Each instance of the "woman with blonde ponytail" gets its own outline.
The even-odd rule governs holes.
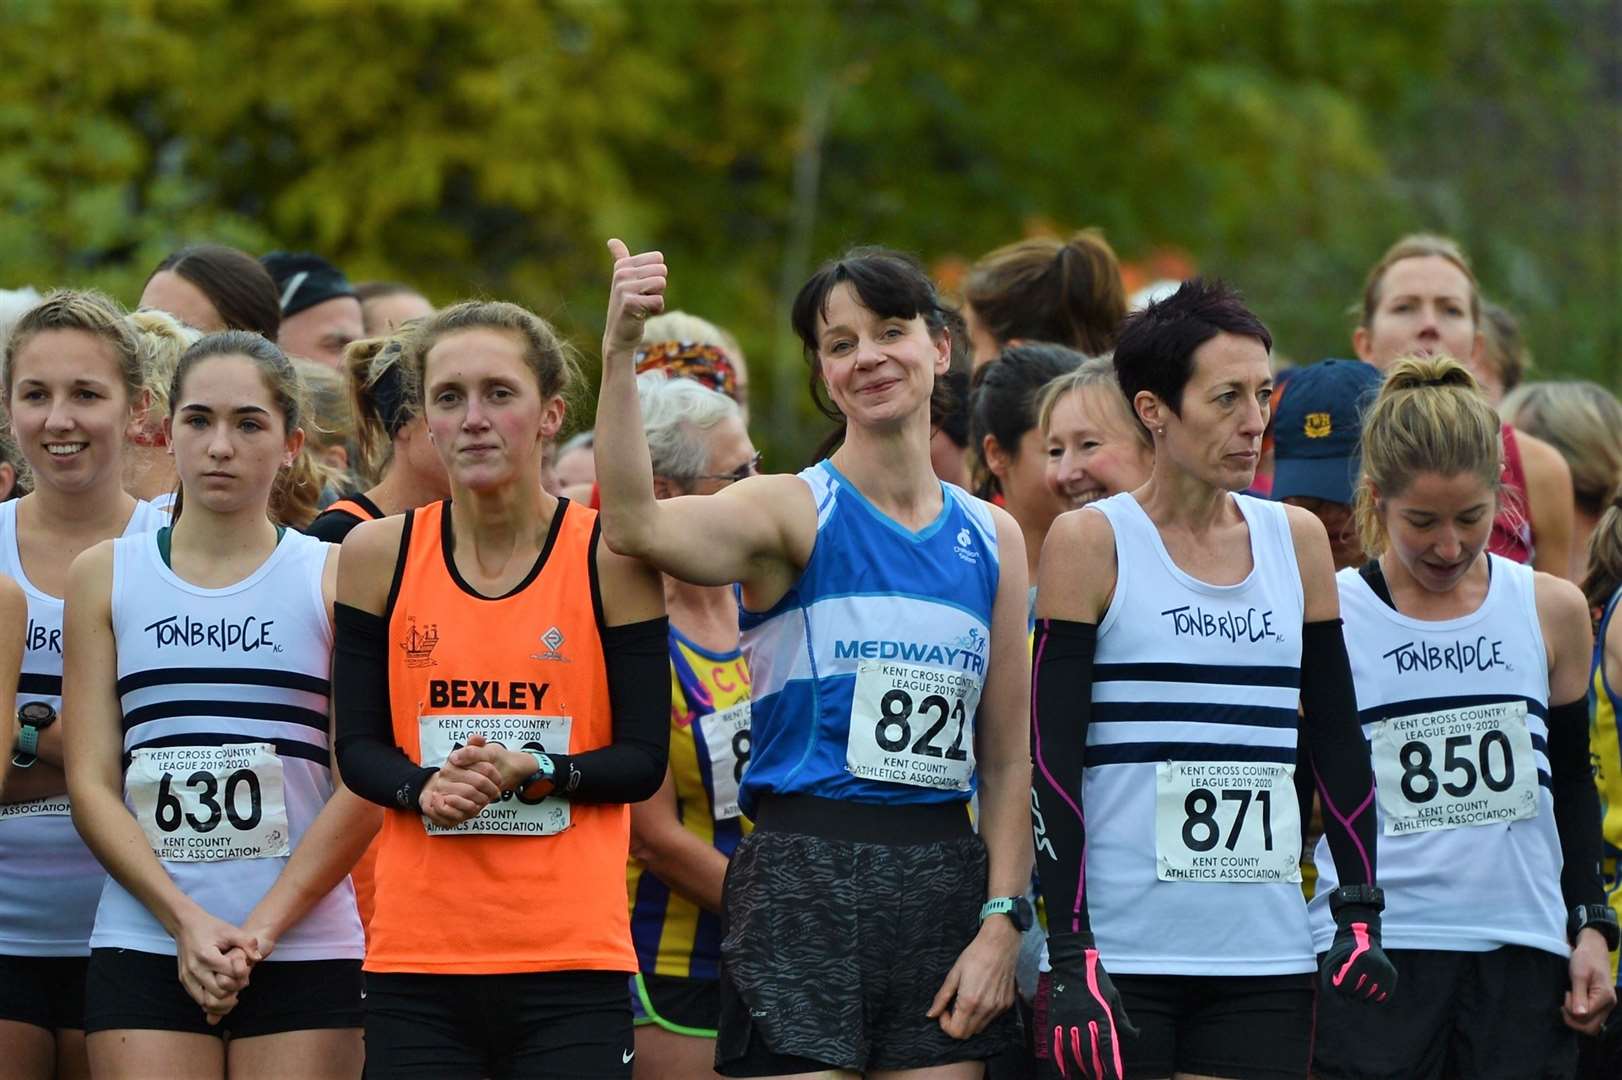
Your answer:
[[[334,502],[305,531],[329,542],[338,543],[360,522],[393,515],[446,498],[449,494],[449,483],[443,462],[431,443],[426,426],[416,406],[416,387],[408,365],[400,363],[410,331],[354,342],[344,352],[353,402],[358,458],[353,464],[353,472],[367,488]]]
[[[1386,948],[1398,971],[1402,1008],[1358,1011],[1333,998],[1320,998],[1315,1074],[1321,1078],[1450,1075],[1478,1077],[1572,1076],[1579,1032],[1596,1033],[1616,1002],[1607,953],[1617,943],[1617,924],[1601,888],[1599,812],[1590,773],[1587,686],[1592,640],[1587,606],[1579,590],[1566,580],[1488,552],[1502,481],[1502,425],[1468,370],[1447,356],[1407,356],[1387,364],[1385,384],[1364,419],[1356,521],[1371,563],[1337,576],[1359,712],[1374,760]],[[1327,948],[1334,925],[1321,898],[1310,909],[1317,946]],[[1336,885],[1333,866],[1320,871],[1320,894]]]

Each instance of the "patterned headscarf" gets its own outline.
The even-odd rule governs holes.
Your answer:
[[[721,348],[715,345],[690,342],[663,341],[643,343],[635,353],[635,368],[637,375],[652,371],[663,371],[670,377],[680,377],[692,379],[737,401],[737,373],[732,362]]]

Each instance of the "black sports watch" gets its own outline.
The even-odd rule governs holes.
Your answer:
[[[1023,934],[1029,930],[1034,923],[1034,908],[1025,896],[996,897],[987,901],[980,910],[980,919],[982,923],[989,917],[1000,914],[1007,915],[1017,931]]]
[[[18,733],[12,764],[19,768],[28,768],[35,764],[40,733],[55,723],[58,717],[54,708],[45,702],[36,701],[23,704],[17,711]]]
[[[1574,944],[1581,930],[1590,928],[1599,932],[1606,942],[1608,952],[1617,950],[1619,942],[1619,927],[1617,913],[1609,906],[1598,904],[1587,904],[1574,907],[1568,919],[1568,941]]]
[[[1375,885],[1361,884],[1363,885],[1343,886],[1333,891],[1329,897],[1332,914],[1338,912],[1341,907],[1352,904],[1369,906],[1378,911],[1384,911],[1384,895],[1382,889]]]

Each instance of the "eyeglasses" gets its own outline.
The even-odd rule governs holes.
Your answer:
[[[762,461],[762,454],[757,451],[745,462],[730,472],[722,474],[699,474],[690,478],[694,480],[712,480],[730,483],[742,480],[757,475]]]

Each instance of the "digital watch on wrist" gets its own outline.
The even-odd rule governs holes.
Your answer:
[[[1594,929],[1604,938],[1608,951],[1614,951],[1618,948],[1619,938],[1619,928],[1616,912],[1604,904],[1577,905],[1572,911],[1568,919],[1568,941],[1574,945],[1580,932],[1584,929]]]
[[[987,901],[980,910],[980,919],[982,923],[987,919],[995,915],[1006,915],[1019,933],[1024,933],[1030,929],[1034,923],[1034,909],[1025,896],[996,897]]]
[[[1345,905],[1365,905],[1371,907],[1376,911],[1382,911],[1384,907],[1384,892],[1377,886],[1365,884],[1338,888],[1330,896],[1331,914],[1338,912]]]
[[[554,785],[557,770],[554,760],[544,752],[527,748],[524,752],[534,760],[537,769],[524,779],[518,786],[518,790],[522,791],[539,782],[545,781]]]
[[[48,703],[35,701],[24,704],[17,710],[18,734],[12,764],[19,768],[30,768],[36,761],[40,734],[57,721],[57,712]]]

